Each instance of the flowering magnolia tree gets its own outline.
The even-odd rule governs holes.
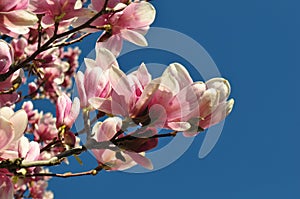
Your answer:
[[[148,169],[153,169],[152,163],[147,157],[146,152],[156,147],[160,138],[173,137],[180,133],[187,137],[194,136],[221,121],[231,112],[234,101],[228,98],[230,94],[230,86],[227,80],[220,78],[214,78],[204,82],[194,82],[185,67],[178,63],[170,64],[160,77],[153,79],[147,69],[146,65],[142,63],[138,69],[127,75],[120,68],[116,59],[121,52],[123,39],[140,46],[146,46],[147,42],[144,36],[155,19],[155,9],[148,1],[110,0],[93,0],[89,2],[78,0],[1,0],[0,4],[0,31],[1,35],[0,46],[0,199],[23,198],[54,198],[53,192],[47,190],[47,181],[52,177],[72,177],[86,175],[95,175],[101,170],[124,170],[139,164]],[[75,173],[68,172],[63,174],[51,173],[51,167],[66,162],[69,156],[75,156],[79,162],[79,155],[87,151],[92,151],[98,163],[92,170]],[[89,35],[99,31],[103,32],[95,44],[96,59],[84,58],[86,70],[77,72],[80,49],[67,47],[85,39]],[[49,100],[56,108],[56,116],[34,109],[32,100]],[[71,129],[77,119],[84,120],[84,128],[75,132]],[[76,84],[78,97],[70,99],[73,84]],[[159,133],[159,129],[168,129],[167,133]],[[85,141],[79,138],[80,134],[85,134]],[[93,111],[97,117],[90,118]],[[82,118],[78,118],[81,111]]]

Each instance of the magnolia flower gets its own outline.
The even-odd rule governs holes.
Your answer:
[[[27,162],[38,160],[40,153],[40,147],[38,143],[34,141],[29,142],[28,138],[27,138],[24,136],[19,140],[17,149],[18,153],[18,155],[20,158],[24,158],[24,162],[29,161]]]
[[[27,45],[28,45],[28,41],[24,37],[20,37],[22,38],[14,39],[12,40],[11,44],[14,50],[14,57],[17,57],[15,58],[20,59],[25,57],[27,56],[23,54],[25,53],[24,51]]]
[[[63,22],[74,19],[79,13],[81,8],[82,8],[82,4],[81,0],[30,0],[30,9],[33,13],[38,14],[44,14],[41,21],[43,28],[47,28],[51,26],[56,22]]]
[[[160,78],[151,80],[151,75],[149,74],[145,65],[142,63],[138,70],[126,76],[120,69],[113,67],[110,71],[110,78],[113,89],[112,94],[110,99],[92,98],[88,101],[93,105],[94,108],[107,113],[132,118],[137,124],[148,125],[151,123],[152,126],[159,127],[168,127],[172,126],[174,130],[186,130],[191,127],[188,122],[181,122],[180,120],[183,112],[187,113],[197,106],[194,103],[192,108],[188,102],[184,104],[183,100],[187,99],[184,95],[188,95],[188,90],[184,88],[191,84],[192,80],[185,68],[181,64],[174,63],[168,67]]]
[[[9,69],[9,68],[13,62],[14,61],[14,57],[12,48],[8,43],[3,40],[0,39],[0,74],[6,73]]]
[[[56,105],[56,116],[57,120],[56,121],[56,125],[58,128],[63,125],[66,125],[70,129],[78,116],[80,111],[80,103],[78,98],[76,97],[72,103],[71,99],[64,93],[62,95],[58,97]]]
[[[109,16],[107,20],[110,27],[109,30],[102,34],[99,39],[97,45],[100,48],[106,48],[110,50],[117,57],[121,51],[122,47],[122,43],[123,39],[133,43],[140,46],[147,46],[148,44],[144,36],[147,32],[150,26],[153,22],[155,18],[156,12],[154,7],[150,3],[143,1],[139,2],[135,2],[128,5],[122,12],[118,12],[111,16]]]
[[[80,101],[81,108],[86,108],[90,106],[89,99],[93,97],[97,97],[106,98],[110,96],[111,90],[111,86],[108,75],[108,70],[113,66],[118,67],[118,63],[117,63],[115,58],[109,50],[102,48],[96,50],[96,60],[88,59],[84,59],[86,66],[86,70],[84,74],[80,71],[77,74],[75,78],[78,92]]]
[[[51,141],[58,136],[58,131],[56,127],[56,120],[51,113],[47,113],[45,114],[41,113],[41,115],[38,121],[39,122],[34,123],[34,130],[33,132],[35,141],[42,141],[47,143]]]
[[[94,149],[92,150],[95,156],[99,162],[107,166],[109,170],[124,170],[129,168],[133,166],[137,163],[141,165],[146,168],[151,169],[153,168],[152,164],[150,160],[144,157],[144,153],[138,153],[137,150],[140,152],[142,148],[146,150],[144,146],[154,146],[150,144],[144,144],[138,143],[139,147],[134,150],[125,147],[126,143],[123,143],[123,147],[119,147],[119,151],[114,151],[110,149]],[[121,130],[122,126],[122,119],[115,117],[106,119],[104,122],[97,122],[93,128],[92,132],[94,136],[93,137],[97,142],[101,142],[110,141],[114,137],[117,132]],[[133,142],[129,145],[134,146]],[[119,138],[123,136],[120,134]]]
[[[26,10],[28,6],[29,2],[29,0],[12,0],[8,2],[6,1],[0,1],[0,21],[2,22],[0,25],[0,32],[1,32],[8,35],[13,37],[17,37],[20,34],[25,34],[29,32],[29,27],[31,27],[37,23],[38,19],[34,14]]]
[[[0,87],[0,94],[1,92],[0,99],[0,107],[5,106],[10,106],[14,104],[17,100],[19,96],[16,92],[12,92],[14,87],[19,85],[21,83],[23,75],[23,71],[21,70],[22,69],[18,70],[8,77],[5,81],[1,82]],[[3,40],[0,40],[0,74],[6,73],[9,69],[14,60],[13,50],[11,46]]]
[[[124,117],[133,117],[139,114],[139,109],[137,109],[136,105],[140,100],[143,104],[146,93],[150,94],[155,87],[157,87],[157,84],[150,84],[151,76],[148,72],[145,64],[141,64],[141,65],[137,71],[127,76],[118,67],[113,67],[109,69],[109,78],[113,89],[110,98],[103,98],[99,97],[89,98],[89,102],[94,108],[106,113],[123,116]]]
[[[185,132],[184,131],[184,135],[188,136],[192,136],[197,134],[197,132],[208,128],[216,124],[225,119],[225,118],[232,110],[234,103],[233,99],[228,100],[229,95],[231,90],[229,82],[223,78],[214,78],[205,82],[205,87],[200,89],[201,90],[198,95],[198,108],[191,112],[189,117],[191,118],[189,120],[192,125],[192,128]]]
[[[1,133],[0,140],[0,153],[2,152],[10,146],[10,144],[15,143],[22,137],[25,130],[27,126],[28,121],[26,112],[24,110],[20,110],[16,112],[14,112],[11,108],[7,107],[4,107],[0,109],[0,129]]]
[[[198,132],[220,122],[230,113],[233,105],[233,100],[226,101],[230,93],[230,86],[228,82],[221,78],[213,79],[206,82],[206,84],[199,82],[194,83],[187,70],[181,64],[175,63],[169,66],[164,72],[160,78],[152,80],[144,64],[142,64],[139,69],[131,74],[126,76],[120,69],[112,67],[110,70],[110,77],[113,90],[110,98],[106,99],[97,97],[89,99],[90,104],[97,110],[114,115],[119,115],[126,118],[131,118],[137,124],[144,126],[151,126],[161,128],[166,128],[184,132],[184,135],[189,136],[194,135]]]

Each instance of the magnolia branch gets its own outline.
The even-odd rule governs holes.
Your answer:
[[[167,137],[172,137],[176,136],[178,132],[176,131],[170,133],[153,135],[153,136],[147,138],[143,138],[131,136],[127,136],[117,139],[113,141],[108,141],[98,142],[92,139],[88,140],[85,146],[81,146],[70,149],[63,152],[47,160],[27,161],[25,161],[21,158],[20,158],[13,160],[6,160],[0,161],[0,168],[5,168],[9,170],[10,171],[14,172],[19,169],[24,168],[36,167],[41,166],[52,166],[60,164],[64,159],[65,158],[74,155],[78,155],[88,150],[89,149],[107,149],[115,151],[121,151],[126,149],[122,148],[122,143],[125,141],[129,141],[136,140],[137,142],[142,140]],[[63,175],[57,177],[62,177],[64,174],[60,174]]]
[[[83,172],[73,173],[69,172],[61,174],[51,173],[41,173],[31,174],[27,174],[23,177],[54,177],[65,178],[76,177],[80,176],[93,175],[93,176],[98,174],[103,168],[102,164],[101,166],[100,164],[99,166],[91,170]]]
[[[50,46],[51,44],[57,40],[57,39],[62,38],[71,34],[79,31],[83,29],[88,28],[91,24],[93,22],[99,17],[103,15],[103,14],[114,13],[122,11],[124,9],[117,10],[109,9],[107,8],[108,0],[106,0],[103,7],[100,11],[87,21],[83,24],[68,31],[58,34],[57,35],[59,23],[55,23],[55,28],[53,36],[45,43],[41,46],[30,56],[25,60],[16,65],[11,65],[9,71],[5,73],[0,75],[0,82],[4,81],[16,71],[22,68],[28,64],[35,59],[37,55],[38,55],[42,52],[47,50],[53,47],[54,46]]]

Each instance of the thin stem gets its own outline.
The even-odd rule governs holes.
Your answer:
[[[76,136],[86,133],[86,129],[84,127],[83,129],[79,131],[76,133],[75,132],[75,136]],[[96,117],[95,117],[91,120],[90,121],[91,126],[92,125],[96,122],[97,122],[98,118]]]
[[[30,174],[26,174],[25,177],[38,177],[36,176],[43,177],[53,177],[66,178],[82,176],[91,175],[96,175],[103,169],[102,165],[99,165],[99,166],[91,170],[83,172],[73,173],[69,172],[61,174],[51,173],[42,173]]]
[[[87,135],[86,140],[90,140],[91,138],[91,126],[89,117],[90,113],[89,115],[89,111],[88,109],[84,109],[83,112],[84,128],[85,132]]]
[[[52,47],[61,47],[70,45],[75,43],[80,42],[86,37],[90,35],[92,33],[86,33],[81,36],[75,39],[68,42],[65,42],[51,46]]]

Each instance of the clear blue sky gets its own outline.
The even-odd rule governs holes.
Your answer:
[[[178,160],[166,168],[155,172],[144,174],[131,174],[120,172],[101,172],[96,178],[92,176],[68,179],[51,179],[49,188],[54,190],[56,198],[124,198],[139,199],[168,198],[239,199],[300,199],[300,134],[299,130],[300,96],[299,80],[300,68],[300,2],[296,0],[254,0],[250,1],[232,0],[216,0],[204,1],[194,0],[186,1],[162,0],[154,0],[153,3],[157,10],[157,17],[154,26],[169,28],[182,32],[199,42],[209,53],[216,63],[223,76],[231,81],[232,91],[231,96],[235,98],[236,102],[233,112],[226,121],[221,138],[211,153],[205,159],[199,159],[198,154],[204,135],[198,136],[187,152]],[[70,162],[76,166],[75,171],[92,168],[95,162],[90,154],[85,154],[82,159],[90,164],[79,166],[75,161]],[[89,37],[90,41],[81,43],[84,55],[91,50],[96,37]],[[160,61],[167,65],[172,59],[168,56],[162,56]],[[54,170],[58,172],[68,171],[68,168]]]

